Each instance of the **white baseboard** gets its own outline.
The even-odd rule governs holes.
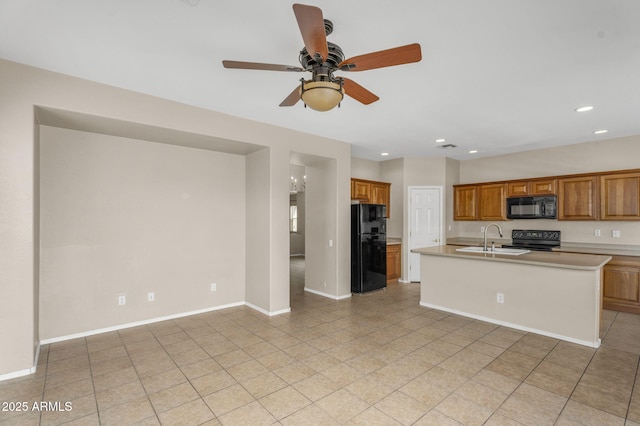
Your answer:
[[[3,381],[21,377],[29,375],[35,373],[35,367],[30,367],[32,368],[17,371],[1,375],[0,376],[0,382]]]
[[[36,372],[39,360],[40,351],[41,345],[39,342],[36,348],[36,353],[35,353],[33,366],[30,368],[9,373],[0,375],[0,382],[16,378],[25,376],[30,375]]]
[[[281,310],[270,312],[248,302],[238,302],[219,306],[175,314],[139,321],[77,333],[51,338],[41,340],[37,347],[33,366],[30,368],[0,375],[0,382],[2,381],[29,375],[35,373],[38,363],[41,345],[49,344],[110,332],[159,322],[174,319],[205,313],[223,309],[245,305],[266,315],[273,316],[291,312],[290,307]]]
[[[287,308],[277,311],[275,311],[271,312],[250,303],[246,302],[245,301],[245,305],[266,315],[270,316],[274,316],[286,313],[290,313],[291,311],[291,307]]]
[[[348,295],[337,296],[322,292],[306,287],[304,287],[304,291],[314,294],[318,295],[335,300],[342,300],[347,299],[352,297],[351,293],[347,294]]]
[[[475,319],[490,323],[499,325],[523,331],[530,332],[557,339],[594,348],[599,348],[601,344],[601,339],[599,338],[594,342],[578,339],[545,331],[519,325],[491,318],[460,311],[426,303],[421,301],[419,306],[430,308],[455,314],[461,316]]]
[[[41,340],[40,344],[49,344],[93,335],[135,327],[137,326],[150,324],[167,320],[175,319],[218,310],[245,305],[245,302],[238,302],[219,306],[170,315],[129,323],[79,333]]]

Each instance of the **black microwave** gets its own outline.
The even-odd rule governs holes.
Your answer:
[[[507,218],[512,219],[557,219],[557,196],[532,196],[530,197],[515,197],[507,198]]]

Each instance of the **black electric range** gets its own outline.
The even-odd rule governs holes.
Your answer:
[[[537,251],[550,251],[556,247],[560,247],[560,240],[561,232],[553,230],[512,230],[512,245],[502,245],[502,247],[509,248],[515,248],[532,250]]]

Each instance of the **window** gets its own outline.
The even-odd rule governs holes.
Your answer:
[[[293,204],[294,205],[290,205],[290,212],[289,217],[290,215],[289,222],[290,232],[295,233],[299,232],[298,231],[298,224],[297,219],[298,221],[297,212],[297,205]]]

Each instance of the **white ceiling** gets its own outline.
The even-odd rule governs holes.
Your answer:
[[[222,59],[296,65],[303,44],[289,0],[0,0],[0,57],[35,66],[242,117],[352,143],[354,156],[376,160],[413,156],[445,156],[463,159],[640,134],[640,0],[346,0],[340,1],[316,0],[305,2],[319,7],[335,27],[328,39],[342,47],[346,58],[416,42],[422,46],[422,62],[362,72],[336,73],[351,78],[379,96],[380,100],[366,107],[347,96],[340,107],[325,113],[304,108],[302,103],[286,108],[277,106],[298,84],[299,78],[310,74],[224,69]],[[459,147],[447,150],[436,147],[438,137]],[[575,107],[593,105],[594,111],[576,114]],[[593,134],[597,129],[609,129],[606,135]]]

